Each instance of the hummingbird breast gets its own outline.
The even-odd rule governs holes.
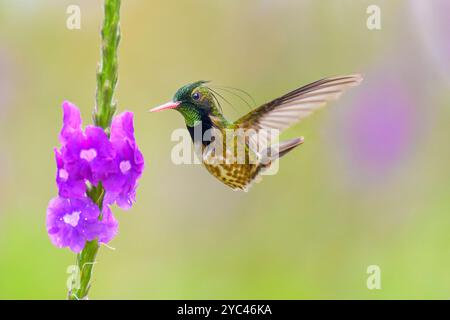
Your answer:
[[[201,149],[196,151],[203,153],[199,156],[208,172],[220,181],[234,190],[238,190],[247,191],[250,186],[258,177],[262,171],[271,164],[262,164],[258,162],[250,162],[250,152],[254,157],[255,153],[251,151],[247,142],[240,142],[245,144],[245,154],[244,161],[240,162],[236,160],[236,156],[238,147],[238,142],[236,139],[231,146],[227,145],[226,130],[218,121],[214,121],[210,116],[205,114],[197,124],[193,127],[187,126],[189,132],[194,145],[201,145]],[[216,148],[218,143],[222,143],[222,154],[218,154]],[[221,140],[214,140],[220,135]],[[231,159],[235,160],[229,161]]]
[[[240,141],[246,145],[238,146],[238,138],[232,139],[232,144],[226,137],[226,133],[219,129],[214,129],[220,131],[220,135],[224,136],[222,142],[222,148],[217,148],[217,144],[220,140],[208,145],[203,145],[202,150],[202,160],[207,171],[217,179],[234,190],[238,190],[247,191],[254,181],[258,178],[262,171],[269,167],[272,163],[261,163],[256,153],[249,147],[248,142]],[[243,155],[239,156],[239,150],[244,150]],[[217,137],[217,132],[213,130],[213,136]]]

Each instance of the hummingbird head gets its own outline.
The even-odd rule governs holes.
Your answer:
[[[216,103],[216,99],[212,91],[205,85],[208,81],[198,81],[186,85],[177,90],[172,101],[169,102],[150,110],[150,112],[155,112],[170,109],[174,109],[180,112],[183,116],[188,126],[193,127],[197,121],[201,121],[211,115],[219,112]]]

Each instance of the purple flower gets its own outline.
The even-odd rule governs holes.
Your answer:
[[[403,65],[400,60],[395,60],[396,69],[390,63],[378,66],[378,71],[366,74],[364,85],[359,88],[353,103],[348,108],[344,108],[333,121],[338,126],[333,129],[333,136],[330,140],[337,155],[342,155],[343,159],[329,157],[334,159],[333,164],[341,167],[336,168],[335,172],[342,175],[349,182],[348,186],[357,189],[357,192],[365,192],[371,187],[378,187],[383,183],[383,190],[388,190],[387,186],[405,165],[420,145],[417,141],[420,136],[421,129],[418,125],[417,101],[421,100],[414,91],[414,87],[404,81],[400,74],[408,74],[409,65]],[[399,69],[404,73],[397,73],[392,71]]]
[[[89,126],[83,131],[80,113],[76,106],[66,101],[63,105],[63,126],[59,136],[62,147],[54,150],[57,168],[56,181],[60,196],[50,201],[47,211],[47,228],[50,239],[58,247],[68,247],[75,252],[80,252],[88,241],[96,239],[105,244],[114,238],[118,230],[118,223],[108,205],[114,203],[125,209],[130,208],[135,199],[137,181],[141,175],[144,168],[144,159],[136,144],[133,123],[133,113],[125,112],[113,119],[110,139],[101,127]],[[94,186],[102,182],[105,193],[101,213],[99,207],[87,195],[87,182]]]
[[[350,117],[347,145],[351,152],[352,158],[352,166],[373,175],[378,178],[395,168],[403,162],[409,148],[414,140],[414,113],[415,109],[414,103],[402,81],[393,75],[385,80],[384,73],[383,77],[375,78],[371,84],[370,89],[362,90],[357,106]]]
[[[103,129],[93,126],[88,126],[83,133],[81,126],[82,122],[78,108],[67,101],[63,103],[63,127],[60,134],[60,139],[62,146],[61,151],[55,150],[58,169],[57,183],[62,197],[79,197],[84,195],[86,188],[85,181],[89,181],[92,185],[97,185],[99,181],[104,179],[115,170],[114,165],[115,152],[112,145]]]
[[[144,159],[142,154],[136,144],[134,135],[133,114],[129,112],[124,112],[113,119],[110,140],[116,153],[114,173],[110,175],[103,182],[106,192],[105,199],[105,203],[110,204],[116,202],[118,206],[125,210],[130,208],[135,200],[137,181],[140,177],[144,169]]]
[[[68,247],[73,251],[78,253],[84,248],[86,241],[91,241],[98,237],[101,233],[103,227],[99,219],[100,211],[96,204],[90,199],[86,197],[81,199],[70,199],[58,197],[51,200],[47,209],[47,230],[52,243],[59,248]]]
[[[98,238],[99,242],[108,243],[117,234],[118,224],[111,211],[108,207],[104,207],[100,220],[100,211],[98,207],[90,198],[86,197],[78,199],[70,199],[58,197],[51,200],[48,206],[47,213],[47,230],[52,243],[59,248],[68,247],[73,251],[77,253],[84,248],[86,241],[91,241]]]

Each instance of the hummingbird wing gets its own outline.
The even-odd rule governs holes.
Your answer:
[[[336,99],[349,87],[358,85],[363,79],[360,75],[343,76],[323,79],[299,88],[261,106],[242,117],[233,123],[231,128],[246,131],[250,129],[254,131],[248,138],[247,150],[250,154],[257,153],[261,157],[260,162],[255,164],[251,163],[238,166],[222,164],[217,167],[207,165],[207,169],[217,178],[234,189],[247,190],[253,182],[258,180],[263,172],[270,167],[271,161],[275,159],[272,154],[266,156],[266,152],[258,151],[272,149],[273,138],[295,123],[308,116],[317,109],[323,106],[328,102]],[[303,142],[302,137],[282,142],[277,145],[278,151],[276,158],[282,156]],[[243,137],[247,138],[245,132]]]
[[[259,107],[237,120],[234,124],[236,128],[251,129],[258,131],[261,129],[276,129],[280,132],[288,128],[295,123],[310,115],[310,114],[330,101],[335,100],[342,94],[344,90],[350,87],[358,85],[362,80],[361,76],[357,74],[355,75],[342,76],[322,79],[292,91]]]

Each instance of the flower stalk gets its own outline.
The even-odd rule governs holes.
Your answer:
[[[120,24],[119,26],[121,0],[105,0],[104,9],[104,20],[101,32],[102,43],[101,52],[101,60],[98,67],[97,76],[96,106],[94,113],[94,124],[104,129],[108,129],[111,123],[112,118],[117,108],[114,98],[114,93],[118,79],[118,48],[120,40]]]
[[[77,256],[77,265],[80,279],[79,283],[79,287],[69,291],[69,300],[87,299],[87,295],[89,291],[90,287],[90,280],[92,275],[93,269],[98,251],[100,247],[98,240],[91,240],[93,241],[88,241],[83,249]],[[88,195],[95,203],[99,208],[102,212],[103,206],[104,190],[100,182],[98,187],[93,187],[88,191]]]
[[[121,0],[105,0],[104,5],[104,19],[101,34],[102,43],[101,52],[101,57],[97,72],[96,104],[93,116],[94,124],[99,127],[103,128],[106,132],[110,132],[111,121],[117,109],[116,101],[114,99],[114,93],[118,79],[118,48],[120,40],[120,10]],[[100,246],[98,240],[87,241],[85,246],[81,252],[77,254],[77,264],[80,278],[79,287],[69,291],[69,299],[73,300],[86,299],[91,285],[91,278],[97,254]],[[92,187],[88,190],[87,194],[99,208],[102,213],[105,190],[100,182],[97,187]]]

